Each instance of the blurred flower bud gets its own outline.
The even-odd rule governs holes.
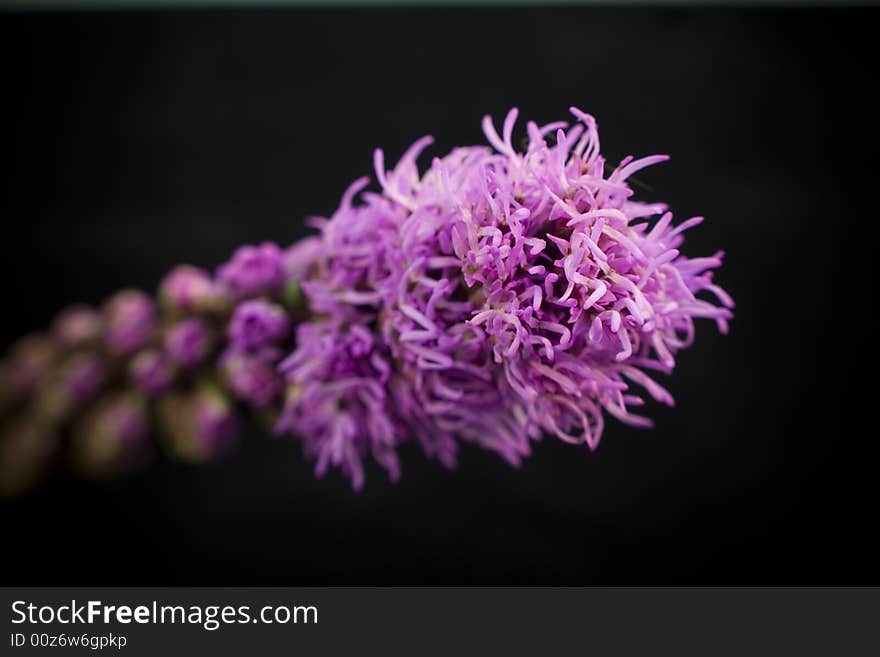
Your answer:
[[[221,356],[220,365],[221,372],[230,389],[237,398],[259,408],[265,407],[272,403],[278,396],[282,387],[281,378],[275,369],[276,352],[268,349],[258,353],[249,353],[231,347]]]
[[[67,358],[47,379],[38,392],[34,407],[35,411],[40,417],[52,422],[62,422],[81,404],[91,399],[97,394],[105,379],[105,369],[102,359],[97,354],[84,352],[75,354]]]
[[[290,334],[290,324],[287,316],[282,306],[258,299],[241,303],[235,310],[229,324],[229,338],[233,345],[241,350],[256,350],[282,341]]]
[[[174,392],[160,399],[158,408],[160,420],[169,440],[171,451],[178,457],[189,462],[204,462],[230,451],[233,446],[237,424],[232,403],[219,387],[212,383],[203,383],[191,390]]]
[[[164,342],[166,351],[172,360],[185,368],[193,368],[203,363],[211,351],[213,339],[209,327],[201,320],[197,318],[190,318],[173,325],[167,329]]]
[[[53,365],[56,355],[56,347],[48,337],[41,335],[31,335],[23,338],[13,345],[0,375],[0,389],[4,407],[7,402],[13,403],[21,401],[31,395],[45,378]]]
[[[189,265],[181,265],[171,270],[162,281],[159,287],[159,301],[164,311],[173,316],[187,315],[212,310],[223,302],[223,293],[209,273],[199,268]]]
[[[81,418],[74,428],[71,449],[72,464],[77,471],[88,476],[107,477],[129,472],[145,463],[150,453],[148,438],[149,428],[146,401],[142,395],[132,390],[114,393],[102,399]]]
[[[157,325],[157,314],[155,305],[150,296],[138,290],[125,290],[116,294],[105,303],[104,310],[106,323],[104,340],[108,350],[115,355],[127,356],[145,346],[153,335]]]
[[[218,278],[237,299],[262,294],[274,293],[284,285],[283,253],[276,244],[265,242],[258,246],[243,246],[236,250],[231,260],[218,269]]]
[[[60,347],[65,350],[72,350],[82,348],[92,344],[99,338],[102,329],[100,313],[94,308],[84,305],[75,305],[67,308],[60,313],[53,324],[53,336]]]
[[[172,383],[175,373],[173,364],[170,358],[160,349],[147,349],[136,354],[129,364],[128,371],[129,379],[134,386],[151,397],[161,394],[167,390]]]
[[[309,278],[315,265],[318,261],[326,248],[322,239],[316,236],[312,236],[301,239],[290,246],[283,252],[282,265],[286,282],[300,282]]]
[[[59,445],[57,433],[48,426],[27,414],[12,419],[0,429],[0,498],[16,496],[25,492],[43,480],[52,468]]]

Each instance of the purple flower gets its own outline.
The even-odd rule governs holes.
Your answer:
[[[159,287],[159,299],[162,306],[169,312],[173,314],[190,314],[212,308],[222,297],[222,293],[208,272],[190,265],[181,265],[170,271],[162,281]]]
[[[155,304],[150,296],[138,290],[125,290],[114,295],[104,304],[105,330],[104,341],[108,350],[115,355],[127,356],[145,346],[154,335],[158,320]]]
[[[672,404],[672,398],[647,372],[671,372],[676,352],[692,343],[695,318],[712,318],[724,332],[734,303],[711,279],[723,255],[692,259],[680,254],[684,231],[700,223],[697,217],[674,227],[664,204],[638,202],[626,180],[636,172],[667,157],[625,158],[607,177],[594,118],[572,108],[577,124],[527,125],[528,146],[521,152],[512,145],[517,110],[508,113],[500,136],[487,116],[482,127],[494,150],[480,146],[456,149],[420,175],[415,161],[431,138],[416,141],[392,171],[386,171],[382,151],[375,152],[375,168],[383,194],[364,193],[360,205],[354,201],[367,182],[361,179],[348,188],[335,215],[321,222],[323,247],[302,287],[315,320],[299,327],[296,351],[281,365],[290,389],[278,429],[299,434],[322,471],[328,463],[343,467],[359,486],[361,478],[360,458],[377,442],[391,449],[406,436],[417,435],[427,452],[452,465],[457,439],[475,442],[515,464],[530,453],[530,442],[550,433],[565,441],[597,447],[607,414],[639,427],[651,422],[631,411],[644,402],[635,385],[660,402]]]
[[[287,316],[282,307],[263,300],[252,300],[241,303],[235,310],[229,325],[229,337],[232,344],[237,348],[243,350],[255,350],[284,340],[288,336],[289,324]]]
[[[271,404],[278,396],[281,390],[281,379],[275,369],[278,352],[271,349],[256,353],[242,352],[232,345],[223,355],[220,360],[220,367],[229,388],[237,398],[257,408],[262,408]]]
[[[13,401],[20,401],[30,395],[47,375],[55,361],[57,352],[56,345],[48,337],[41,335],[32,335],[23,338],[16,342],[12,347],[2,375],[2,391],[4,400]]]
[[[276,292],[285,282],[283,262],[283,253],[277,245],[269,242],[265,242],[258,246],[244,246],[237,249],[230,261],[220,267],[218,271],[218,278],[236,298],[240,298]]]
[[[128,372],[131,383],[140,390],[152,397],[162,394],[169,389],[174,377],[174,368],[170,359],[163,351],[156,349],[148,349],[140,352],[129,363]]]
[[[83,305],[77,305],[69,307],[60,313],[53,325],[53,336],[62,349],[71,350],[88,346],[99,338],[102,328],[100,313],[94,308]]]
[[[193,368],[203,363],[209,354],[212,346],[212,339],[209,328],[203,320],[196,318],[190,318],[170,326],[166,331],[164,343],[166,352],[173,361],[186,368]]]

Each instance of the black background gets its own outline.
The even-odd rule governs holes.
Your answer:
[[[438,139],[432,154],[481,140],[479,118],[489,112],[499,120],[512,104],[541,123],[566,117],[572,103],[596,115],[608,157],[669,152],[673,160],[640,176],[683,218],[701,213],[708,221],[689,235],[687,253],[704,256],[721,247],[729,254],[718,279],[739,302],[731,334],[723,338],[706,322],[669,383],[679,407],[651,409],[658,428],[642,432],[610,422],[598,453],[546,439],[519,471],[472,447],[463,449],[459,470],[449,473],[411,447],[403,449],[404,479],[394,486],[373,466],[364,493],[355,496],[338,473],[316,481],[294,441],[278,442],[251,429],[236,456],[203,468],[163,462],[130,479],[100,485],[61,477],[1,509],[5,584],[214,584],[601,583],[810,584],[878,583],[874,432],[856,421],[875,393],[856,377],[872,373],[874,224],[878,142],[873,103],[865,92],[877,80],[876,11],[756,10],[382,10],[367,11],[99,13],[0,16],[4,149],[1,344],[46,325],[61,306],[76,301],[96,302],[124,284],[150,289],[178,261],[214,268],[239,244],[271,239],[286,244],[304,233],[303,216],[331,213],[348,182],[371,171],[371,149],[382,145],[391,161],[425,132]]]

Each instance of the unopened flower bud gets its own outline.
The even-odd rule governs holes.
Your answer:
[[[173,361],[185,368],[193,368],[203,363],[210,352],[212,345],[212,337],[208,326],[201,320],[197,318],[190,318],[173,325],[167,329],[164,342],[166,351]]]
[[[272,351],[265,351],[258,353],[249,353],[230,347],[223,355],[220,361],[221,371],[230,389],[237,398],[259,408],[265,407],[272,403],[279,395],[282,385],[281,378],[276,371]]]
[[[167,390],[171,384],[175,375],[174,367],[170,359],[161,349],[149,349],[140,352],[130,361],[128,369],[129,379],[135,387],[152,397],[161,394]]]
[[[190,265],[181,265],[170,271],[161,282],[158,293],[161,306],[168,313],[172,315],[186,315],[210,310],[216,307],[222,300],[223,294],[219,287],[208,272]]]
[[[148,434],[149,430],[146,401],[141,394],[131,391],[117,392],[99,401],[78,423],[74,430],[72,452],[74,466],[85,475],[103,477],[127,472],[144,463],[149,452]]]
[[[124,290],[111,297],[104,306],[104,311],[106,324],[104,340],[108,350],[115,355],[128,356],[145,346],[151,340],[157,325],[157,314],[155,304],[149,295],[137,290]]]
[[[229,338],[234,346],[242,350],[256,350],[283,341],[289,334],[290,326],[287,315],[281,306],[260,299],[243,302],[236,308],[229,325]]]
[[[67,350],[79,349],[93,344],[100,337],[102,326],[100,313],[97,309],[84,305],[75,305],[69,307],[60,313],[53,324],[53,336],[61,348]]]
[[[258,246],[244,246],[237,249],[231,260],[219,268],[218,275],[220,280],[236,298],[240,298],[277,292],[284,284],[283,252],[276,244],[266,242]]]

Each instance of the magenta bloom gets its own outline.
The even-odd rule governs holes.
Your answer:
[[[220,282],[224,284],[235,297],[240,298],[276,292],[284,283],[283,251],[276,245],[268,241],[258,246],[243,246],[237,250],[230,261],[219,268],[218,275]]]
[[[145,346],[153,336],[158,324],[158,317],[154,301],[145,293],[135,290],[126,290],[118,293],[108,300],[104,307],[105,326],[104,339],[106,347],[111,353],[121,356],[129,355]]]
[[[289,324],[284,308],[260,299],[242,302],[235,310],[229,326],[229,337],[233,345],[242,350],[256,350],[282,341],[288,336]]]
[[[696,217],[674,227],[664,204],[638,202],[626,179],[644,167],[667,160],[666,156],[626,158],[607,176],[594,118],[573,108],[578,124],[527,125],[528,146],[521,152],[512,145],[517,110],[509,112],[500,136],[487,116],[482,127],[493,149],[479,146],[456,149],[420,174],[414,162],[431,138],[416,141],[392,171],[386,171],[382,152],[377,150],[374,163],[383,194],[363,193],[360,205],[354,200],[368,181],[360,179],[348,189],[337,212],[322,224],[323,247],[311,278],[302,285],[313,315],[324,318],[299,326],[297,350],[280,366],[292,388],[278,429],[299,434],[321,473],[328,463],[343,467],[358,488],[362,482],[361,458],[370,453],[397,477],[393,446],[414,434],[428,453],[452,464],[458,439],[475,442],[516,464],[531,451],[530,443],[546,434],[596,449],[608,414],[635,426],[650,426],[650,420],[631,412],[643,403],[638,387],[660,402],[672,404],[672,397],[647,373],[672,371],[675,353],[693,342],[695,318],[711,318],[726,332],[733,300],[713,283],[712,270],[720,266],[722,254],[693,259],[680,254],[684,231],[703,221]]]

